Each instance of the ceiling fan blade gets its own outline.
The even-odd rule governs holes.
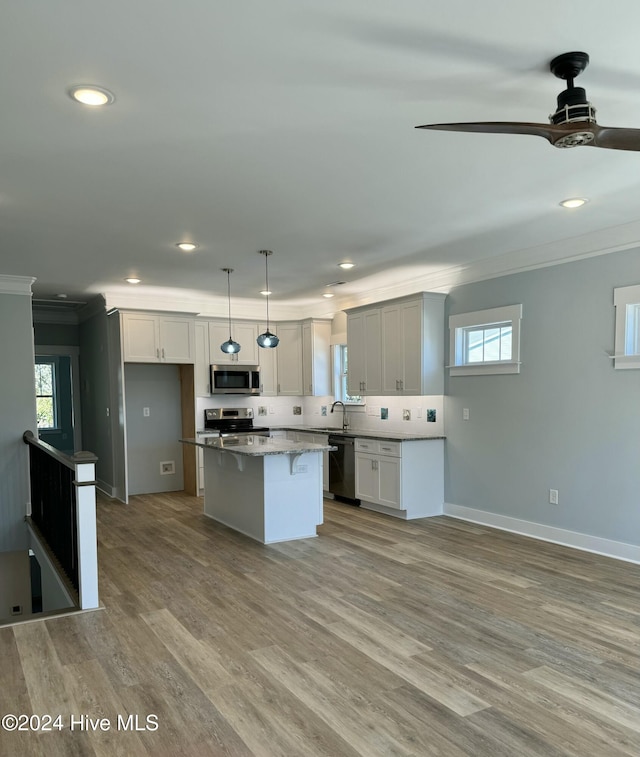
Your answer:
[[[414,127],[421,129],[441,130],[463,132],[518,134],[533,135],[545,138],[552,144],[561,138],[575,132],[591,131],[593,124],[585,123],[579,123],[574,125],[566,124],[544,124],[525,122],[470,122],[466,123],[431,124]]]
[[[621,150],[636,151],[640,151],[640,129],[597,126],[594,133],[595,137],[591,145],[592,146]]]

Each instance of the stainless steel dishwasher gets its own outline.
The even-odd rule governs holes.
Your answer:
[[[329,445],[337,447],[335,451],[329,451],[329,491],[340,501],[345,501],[349,504],[359,505],[359,501],[355,497],[355,438],[336,435],[330,435],[328,441]]]

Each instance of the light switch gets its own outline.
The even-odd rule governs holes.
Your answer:
[[[148,407],[144,407],[143,410],[143,416],[145,417],[149,417],[150,415],[150,408]]]
[[[469,408],[463,408],[463,420],[467,420],[468,421],[470,417]]]

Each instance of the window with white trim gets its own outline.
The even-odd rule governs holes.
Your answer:
[[[360,396],[352,396],[348,394],[347,385],[348,387],[348,348],[346,344],[338,344],[334,346],[334,395],[335,399],[351,405],[363,405],[365,400]]]
[[[57,429],[57,389],[56,360],[49,358],[37,358],[35,365],[35,387],[36,393],[37,427],[43,429]]]
[[[633,285],[614,289],[615,321],[615,339],[614,368],[619,369],[640,368],[640,285]]]
[[[520,373],[520,327],[522,315],[522,305],[518,304],[450,316],[449,320],[450,342],[450,360],[449,371],[451,376]]]

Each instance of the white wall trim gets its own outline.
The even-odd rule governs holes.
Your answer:
[[[459,519],[538,539],[629,562],[640,564],[640,546],[621,542],[511,517],[499,514],[445,502],[443,514]]]
[[[32,291],[31,287],[36,280],[34,277],[30,277],[9,275],[0,275],[0,294],[11,294],[32,295]]]

